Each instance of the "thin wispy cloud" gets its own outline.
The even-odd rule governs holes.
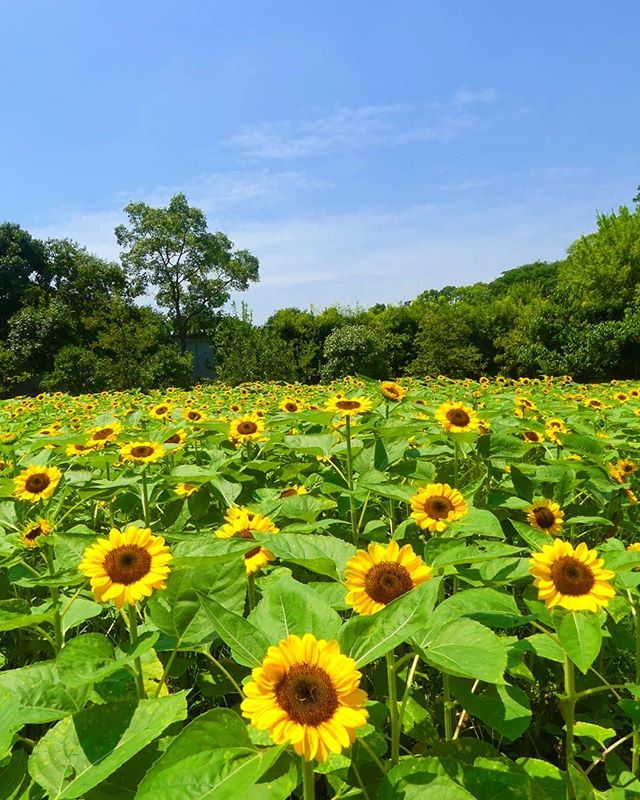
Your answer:
[[[299,120],[288,120],[270,123],[263,123],[251,128],[246,128],[230,138],[227,143],[250,157],[275,160],[308,158],[372,147],[395,147],[417,142],[448,141],[481,121],[483,112],[497,101],[497,93],[491,87],[477,91],[461,90],[446,101],[421,104],[387,104],[362,106],[354,108],[344,107],[330,113]]]

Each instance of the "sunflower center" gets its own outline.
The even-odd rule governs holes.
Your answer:
[[[524,433],[524,439],[530,441],[536,442],[539,441],[539,436],[536,432],[532,431],[527,431],[525,432]]]
[[[32,475],[31,475],[26,479],[25,486],[26,490],[31,493],[39,493],[45,490],[50,485],[50,479],[46,473],[37,473]]]
[[[244,435],[249,435],[254,434],[257,430],[257,425],[252,421],[243,421],[238,424],[237,429],[238,433]]]
[[[359,401],[351,400],[340,400],[336,402],[336,408],[343,410],[353,410],[358,409],[361,405]]]
[[[258,547],[253,548],[245,553],[244,556],[245,559],[249,559],[258,554],[261,550],[261,546],[256,546]],[[252,538],[254,537],[249,537]]]
[[[455,510],[453,503],[448,498],[441,496],[431,497],[426,499],[424,506],[424,511],[433,519],[442,519],[448,517],[449,513]]]
[[[293,721],[303,725],[317,726],[331,718],[339,706],[338,696],[330,676],[325,670],[317,666],[304,663],[299,663],[292,666],[285,674],[275,688],[277,702]]]
[[[365,591],[373,600],[385,605],[409,591],[413,588],[413,582],[405,567],[396,562],[383,561],[373,566],[368,572],[365,578]]]
[[[176,433],[167,439],[166,438],[165,443],[174,444],[179,444],[180,442],[180,435]]]
[[[194,411],[190,411],[188,414],[188,418],[192,421],[196,421],[200,420],[201,416],[202,415],[198,412]]]
[[[292,488],[291,488],[283,490],[280,494],[280,498],[285,498],[290,497],[296,495],[296,490]]]
[[[581,596],[589,593],[595,583],[595,579],[592,571],[589,566],[577,559],[571,556],[564,556],[555,561],[551,567],[551,578],[557,590],[563,594],[573,596]]]
[[[555,523],[555,514],[547,507],[542,506],[533,509],[533,514],[535,518],[537,525],[541,528],[545,529],[553,527]]]
[[[131,455],[135,458],[145,458],[151,456],[154,452],[154,448],[150,446],[146,445],[141,445],[131,448]]]
[[[38,525],[31,528],[26,532],[24,536],[25,540],[30,541],[35,541],[39,536],[43,535],[43,533],[41,525]]]
[[[285,407],[287,411],[292,412],[298,411],[297,410],[297,405],[293,403],[286,403]]]
[[[113,428],[107,427],[94,432],[92,438],[96,440],[104,440],[110,436],[114,433]]]
[[[451,424],[461,427],[466,427],[470,422],[470,417],[467,412],[462,409],[455,408],[450,410],[446,413],[446,417]]]
[[[160,415],[164,414],[167,412],[168,408],[165,406],[161,406],[157,408],[156,409],[156,413]]]
[[[130,544],[118,547],[110,551],[104,559],[104,569],[114,583],[129,585],[141,579],[149,573],[151,565],[151,557],[148,551],[139,545]]]

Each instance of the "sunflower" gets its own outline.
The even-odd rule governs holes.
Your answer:
[[[161,444],[150,442],[137,442],[125,445],[120,448],[120,455],[122,460],[127,461],[146,463],[156,462],[165,455],[165,449]]]
[[[603,568],[604,563],[595,550],[589,550],[584,541],[574,549],[571,544],[560,539],[555,539],[553,544],[543,546],[542,552],[532,554],[530,572],[534,577],[534,584],[538,589],[539,599],[543,600],[548,610],[558,605],[571,611],[587,610],[596,612],[600,606],[607,606],[615,592],[609,581],[615,576],[614,572]]]
[[[225,517],[227,523],[214,532],[218,538],[241,538],[254,541],[254,532],[276,534],[279,530],[269,517],[256,513],[245,507],[229,508]],[[246,573],[250,575],[260,570],[275,558],[274,554],[266,548],[257,545],[244,554]]]
[[[432,571],[414,551],[410,545],[404,545],[401,549],[396,541],[391,541],[386,548],[376,543],[369,543],[368,551],[360,550],[347,562],[345,573],[345,585],[348,591],[346,602],[354,608],[357,613],[364,615],[374,614],[395,599],[432,577]]]
[[[420,528],[427,529],[431,532],[442,532],[447,528],[448,524],[463,517],[468,511],[468,505],[460,492],[446,484],[430,484],[416,493],[411,499],[412,512],[411,517],[415,519]]]
[[[527,520],[532,528],[551,535],[557,535],[561,531],[564,519],[564,514],[559,505],[551,500],[545,498],[534,502],[527,512]]]
[[[402,400],[406,393],[406,390],[397,383],[390,381],[383,381],[380,385],[380,390],[383,396],[389,401],[396,402]]]
[[[171,404],[167,402],[163,402],[153,406],[149,412],[151,416],[157,419],[165,419],[170,415],[173,408]]]
[[[312,634],[308,633],[302,637],[291,635],[269,648],[261,666],[253,669],[252,680],[244,688],[245,698],[241,704],[242,713],[257,730],[267,730],[276,745],[291,742],[296,752],[306,760],[324,762],[330,753],[339,753],[353,743],[356,729],[366,725],[368,713],[363,707],[367,699],[366,693],[359,688],[361,676],[353,659],[341,653],[337,641],[317,640]]]
[[[477,431],[480,423],[476,412],[471,408],[459,402],[453,403],[448,402],[441,405],[436,411],[435,415],[436,419],[447,432],[454,433],[473,431]]]
[[[231,422],[229,428],[229,439],[238,445],[253,441],[263,440],[264,423],[260,417],[252,413],[247,413]]]
[[[203,422],[207,420],[207,416],[204,411],[192,408],[186,408],[183,412],[182,416],[186,420],[191,423],[198,423]]]
[[[298,400],[294,398],[290,397],[285,397],[278,406],[280,410],[290,413],[295,413],[300,411],[304,409],[303,404]]]
[[[627,546],[627,551],[632,551],[630,552],[636,551],[640,551],[640,543],[632,543]]]
[[[153,536],[149,528],[140,528],[130,525],[122,532],[116,529],[111,530],[108,537],[101,538],[92,545],[85,549],[83,559],[78,566],[83,574],[91,579],[91,587],[97,602],[113,601],[118,609],[125,604],[134,605],[145,597],[151,595],[154,589],[164,589],[170,570],[168,565],[172,557],[163,537]]]
[[[339,395],[327,401],[325,409],[334,413],[339,413],[341,418],[362,414],[372,409],[372,401],[364,396],[346,398]]]
[[[77,455],[85,455],[96,451],[96,443],[89,444],[85,445],[77,443],[67,445],[66,450],[66,455],[70,456]]]
[[[164,444],[181,445],[186,441],[187,437],[187,433],[182,429],[181,429],[170,436],[165,440],[164,439]]]
[[[174,490],[177,495],[181,497],[187,497],[192,495],[198,491],[198,487],[192,484],[183,482],[176,485]]]
[[[55,490],[61,478],[62,474],[58,468],[36,465],[30,465],[17,476],[14,479],[14,490],[13,494],[19,499],[28,501],[34,503],[51,497]]]
[[[38,518],[36,522],[32,523],[25,528],[21,535],[22,544],[28,548],[32,548],[36,547],[37,541],[40,536],[47,536],[51,534],[53,528],[49,522],[42,518]]]
[[[609,465],[609,474],[619,483],[624,483],[630,475],[636,471],[638,467],[637,463],[629,459],[623,459]]]
[[[95,427],[90,430],[91,436],[89,440],[89,444],[94,445],[97,443],[113,442],[122,430],[122,425],[116,422],[106,426]]]
[[[304,495],[308,493],[307,488],[303,485],[297,485],[297,484],[286,488],[279,493],[279,498],[286,498],[288,497]]]

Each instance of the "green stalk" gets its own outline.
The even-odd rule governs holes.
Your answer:
[[[576,696],[575,685],[574,667],[569,657],[565,655],[564,664],[564,681],[565,695],[564,704],[565,732],[566,730],[565,740],[567,780],[567,800],[572,800],[575,796],[575,794],[570,774],[570,767],[572,767],[574,762],[574,735],[575,713]]]
[[[453,482],[454,488],[458,488],[459,480],[459,446],[458,442],[454,439],[454,477]]]
[[[150,518],[149,511],[148,488],[147,484],[146,467],[144,467],[142,471],[142,486],[141,499],[143,512],[144,524],[146,528],[149,528],[149,522]]]
[[[634,613],[634,622],[636,642],[636,683],[640,683],[640,608],[637,603],[633,603]],[[637,777],[640,764],[640,732],[636,731],[633,736],[632,749],[632,772]]]
[[[56,654],[60,652],[64,645],[64,638],[62,628],[62,622],[60,610],[60,597],[58,587],[51,586],[50,589],[52,604],[54,611],[54,617],[53,621],[55,649]],[[45,545],[43,548],[43,553],[47,566],[50,577],[55,574],[55,570],[49,546]]]
[[[311,761],[306,761],[303,756],[302,761],[303,789],[303,800],[315,800],[315,782],[313,762]]]
[[[387,676],[388,682],[389,704],[391,731],[391,765],[398,764],[400,743],[400,721],[398,705],[394,652],[393,650],[386,654]]]
[[[351,428],[350,415],[345,416],[346,432],[347,462],[347,480],[349,492],[350,515],[353,545],[357,546],[358,542],[358,530],[356,516],[355,500],[353,496],[353,477],[352,458],[351,435]]]
[[[256,604],[255,581],[253,573],[247,576],[248,585],[247,586],[247,593],[249,610],[250,612],[255,608]]]
[[[138,636],[136,612],[134,605],[128,604],[127,608],[130,639],[132,646],[135,647],[138,641]],[[138,656],[134,661],[134,667],[136,686],[139,699],[146,699],[141,660]]]
[[[452,741],[454,729],[453,720],[453,703],[451,698],[450,683],[450,677],[447,673],[443,673],[443,705],[444,717],[445,741]]]

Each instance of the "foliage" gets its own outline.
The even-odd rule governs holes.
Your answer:
[[[0,402],[0,781],[2,797],[46,800],[120,798],[167,800],[239,797],[279,800],[308,798],[499,798],[621,800],[639,789],[640,550],[640,505],[640,382],[579,385],[566,379],[402,380],[403,398],[389,402],[376,380],[349,379],[329,387],[256,382],[235,388],[223,385],[81,395],[49,394]],[[305,770],[289,741],[274,743],[268,730],[257,730],[242,713],[244,694],[268,651],[290,634],[334,641],[359,673],[369,719],[333,747],[341,751]],[[130,527],[150,529],[171,551],[166,584],[152,577],[148,596],[120,610],[91,589],[83,557],[88,547]],[[355,555],[370,573],[390,566],[391,543],[414,550],[402,553],[407,572],[419,558],[431,571],[371,614],[356,614],[346,589]],[[597,551],[584,561],[598,585],[571,583],[569,598],[601,597],[593,610],[544,601],[542,584],[534,585],[533,564],[560,542]],[[457,487],[466,508],[436,533],[418,526],[414,499],[426,485]],[[96,349],[62,348],[55,359],[59,382],[80,379],[80,372],[108,382],[114,331]],[[16,490],[28,465],[59,476],[52,492],[33,503]],[[255,526],[226,539],[215,535],[237,505],[249,509]],[[149,463],[124,456],[130,443],[150,442],[159,456]],[[235,425],[258,419],[264,427],[242,444],[232,434]],[[452,399],[467,415],[466,430],[447,431]],[[270,553],[262,568],[249,576],[245,565],[262,546]],[[182,357],[177,345],[167,342],[157,352],[160,365]],[[165,322],[147,309],[137,321],[141,332]],[[228,336],[256,329],[245,315],[230,324]],[[550,572],[556,584],[572,576],[560,560]],[[531,509],[552,507],[553,531]],[[302,684],[297,702],[318,702],[315,683],[309,693]],[[256,525],[267,515],[276,531]],[[113,307],[114,328],[125,320]],[[297,411],[282,410],[293,397]]]
[[[155,288],[157,305],[166,309],[175,334],[184,352],[187,334],[205,332],[212,327],[215,312],[227,302],[231,290],[244,291],[251,281],[258,281],[259,267],[258,260],[246,250],[233,250],[233,244],[224,233],[208,231],[206,218],[202,210],[189,206],[184,194],[175,194],[166,208],[154,208],[142,202],[130,203],[125,209],[129,219],[129,227],[121,225],[114,229],[118,244],[125,249],[121,255],[123,263],[139,281],[143,288]]]
[[[323,354],[325,362],[322,369],[322,377],[326,382],[349,375],[361,374],[373,378],[383,378],[389,376],[389,365],[384,346],[373,330],[363,325],[344,325],[334,330],[326,339],[324,343]]]

